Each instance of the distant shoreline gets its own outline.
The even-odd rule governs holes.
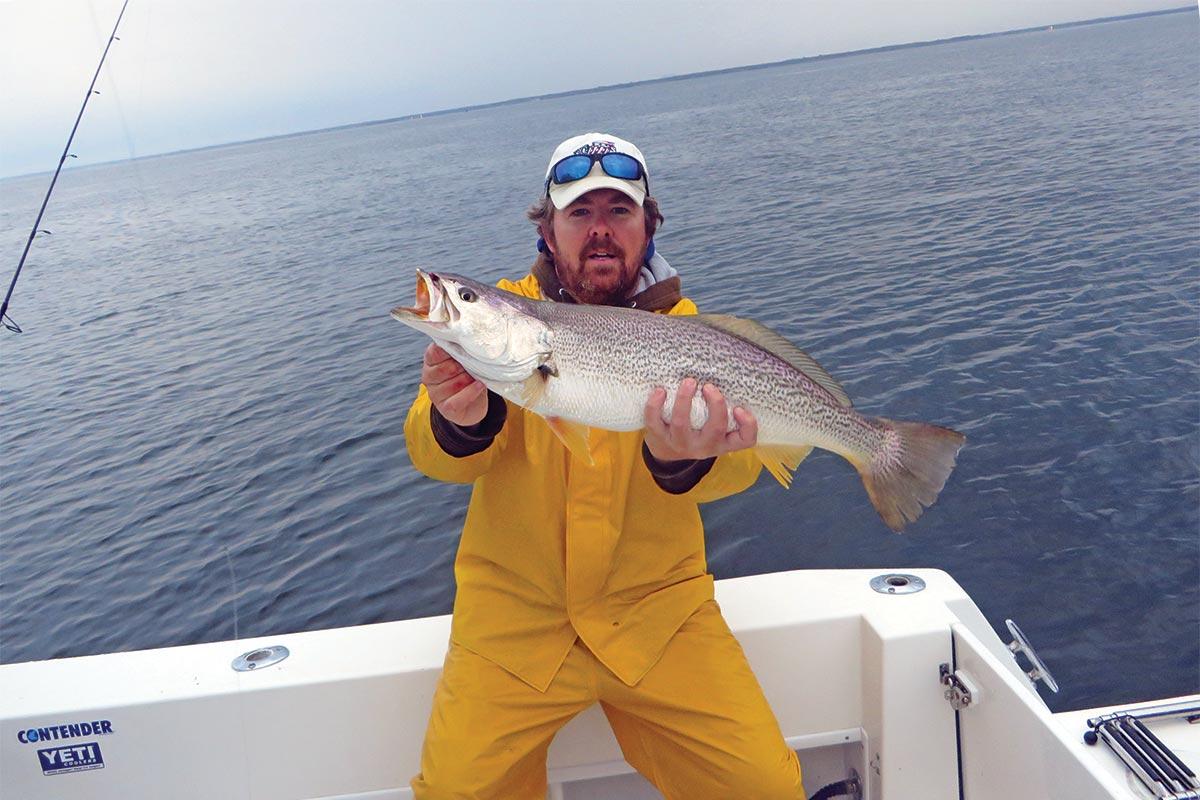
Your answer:
[[[128,161],[136,161],[173,155],[343,130],[488,109],[517,104],[611,91],[637,86],[678,81],[813,62],[1007,36],[1054,29],[1062,29],[1188,12],[1197,12],[1196,6],[1183,6],[1174,8],[1123,15],[1049,24],[1004,31],[882,46],[842,52],[799,57],[769,62],[688,73],[515,98],[351,123],[323,128],[298,131],[150,154],[79,166],[74,169],[84,169]],[[51,169],[0,177],[0,181],[49,174]]]
[[[523,97],[370,121],[337,126],[320,131],[329,131],[486,109],[507,105],[603,92],[643,85],[678,81],[834,59],[1013,35],[1059,28],[1069,28],[1198,10],[1191,5],[1176,8],[1125,15],[1044,25],[991,33],[966,35],[941,39],[889,45],[850,51],[792,58],[778,61],[724,68],[599,86]],[[262,138],[269,139],[319,132],[315,130]]]

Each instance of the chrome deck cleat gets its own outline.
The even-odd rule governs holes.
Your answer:
[[[1032,667],[1025,674],[1036,684],[1040,679],[1050,691],[1055,693],[1059,692],[1059,686],[1057,682],[1019,627],[1012,619],[1006,619],[1005,622],[1010,634],[1015,638],[1007,645],[1014,654],[1023,653]]]

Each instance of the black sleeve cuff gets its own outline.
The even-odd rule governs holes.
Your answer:
[[[651,453],[647,445],[643,441],[642,450],[643,459],[656,484],[664,491],[671,494],[683,494],[695,487],[699,482],[711,470],[716,457],[696,460],[688,459],[673,461],[661,461]]]
[[[435,406],[431,407],[430,423],[435,440],[445,453],[454,457],[460,458],[472,455],[486,450],[503,427],[507,416],[507,405],[499,395],[489,390],[487,393],[488,407],[485,417],[477,425],[467,426],[460,426],[446,419]]]

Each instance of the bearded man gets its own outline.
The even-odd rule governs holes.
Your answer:
[[[714,599],[698,505],[739,492],[755,482],[762,465],[752,451],[757,429],[753,414],[733,408],[736,430],[726,431],[726,401],[717,388],[685,378],[669,419],[662,418],[667,391],[659,387],[646,399],[644,431],[589,431],[590,464],[568,451],[543,419],[493,394],[436,344],[425,351],[420,388],[405,425],[408,452],[415,467],[437,480],[474,484],[455,564],[457,586],[450,645],[437,689],[414,789],[415,798],[544,799],[547,788],[546,755],[553,736],[575,715],[598,701],[609,721],[627,761],[668,798],[803,798],[800,767]],[[696,305],[682,295],[680,278],[653,246],[653,236],[663,218],[649,191],[645,157],[636,146],[611,134],[589,133],[563,141],[551,156],[540,200],[528,214],[539,230],[538,257],[529,275],[499,287],[526,297],[564,303],[608,304],[667,314],[696,314]],[[688,411],[697,390],[708,405],[708,423],[692,429]]]

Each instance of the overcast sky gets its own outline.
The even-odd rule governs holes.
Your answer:
[[[615,0],[602,4],[561,0],[519,0],[510,2],[335,0],[130,0],[122,26],[72,149],[85,164],[532,95],[814,55],[1178,7],[1183,0],[736,0],[685,2],[681,0]],[[0,177],[54,168],[122,0],[0,0]]]

